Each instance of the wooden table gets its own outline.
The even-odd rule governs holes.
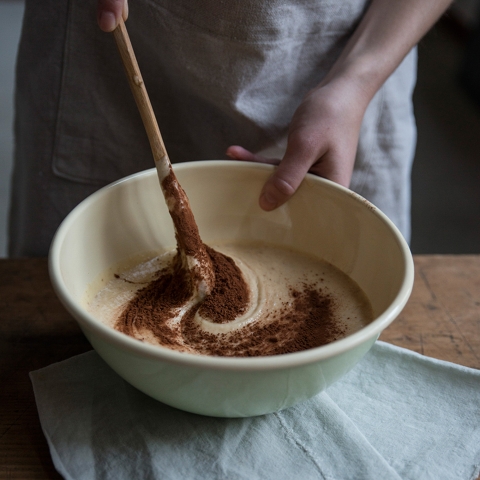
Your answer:
[[[18,260],[0,260],[0,479],[61,478],[54,469],[40,425],[28,372],[68,358],[91,349],[75,322],[59,303],[49,283],[46,259],[22,259]],[[415,260],[416,270],[415,286],[411,298],[399,318],[382,334],[381,339],[426,355],[480,369],[480,260],[480,256],[417,256]]]

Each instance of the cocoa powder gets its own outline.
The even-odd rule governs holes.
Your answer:
[[[182,323],[182,334],[187,343],[199,353],[217,356],[232,356],[243,357],[276,355],[296,352],[324,345],[344,336],[345,328],[335,317],[335,306],[333,300],[312,286],[306,286],[302,292],[290,291],[293,299],[292,305],[285,303],[284,307],[277,317],[258,324],[246,326],[227,334],[212,334],[201,330],[194,320],[195,310],[191,310]]]
[[[156,337],[161,338],[166,345],[176,345],[175,337],[166,324],[168,320],[174,317],[176,312],[191,298],[193,291],[188,273],[183,267],[178,253],[174,258],[171,266],[160,271],[157,279],[138,291],[133,299],[129,302],[116,322],[115,328],[128,335],[133,336],[144,329],[151,331]]]
[[[174,225],[178,251],[181,256],[190,256],[196,259],[197,265],[189,270],[192,287],[196,286],[203,280],[207,289],[208,294],[213,287],[215,280],[213,267],[209,256],[201,239],[197,225],[186,194],[177,179],[171,167],[170,172],[161,182],[161,186],[164,193],[172,220]],[[186,268],[186,258],[181,258],[185,268]]]
[[[161,184],[169,203],[169,210],[174,224],[176,236],[177,244],[180,250],[184,251],[188,255],[195,256],[200,251],[204,250],[203,243],[200,236],[197,225],[189,204],[188,198],[175,176],[172,169],[169,175],[163,179]]]
[[[178,254],[170,267],[159,272],[158,278],[139,291],[126,307],[116,324],[116,328],[124,333],[135,336],[146,330],[152,332],[161,344],[170,347],[179,345],[179,338],[200,354],[219,356],[261,356],[283,354],[305,350],[329,343],[344,335],[345,327],[336,318],[334,300],[315,285],[304,284],[301,289],[290,288],[290,300],[285,302],[278,311],[267,313],[264,319],[257,323],[247,325],[230,333],[222,334],[212,334],[201,329],[195,318],[196,312],[216,323],[225,323],[234,319],[246,311],[249,299],[249,292],[240,270],[231,258],[205,246],[214,269],[216,282],[211,293],[202,304],[193,306],[183,317],[177,328],[173,328],[170,321],[191,296],[192,290],[188,278],[188,274],[183,267]]]
[[[248,306],[249,300],[249,291],[245,281],[240,270],[231,258],[218,252],[207,246],[207,252],[211,258],[214,269],[215,277],[215,282],[214,287],[210,295],[206,297],[204,301],[199,308],[199,312],[204,318],[208,318],[215,323],[227,323],[245,312]]]

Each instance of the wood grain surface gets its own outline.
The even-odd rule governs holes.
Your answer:
[[[40,425],[28,373],[91,349],[76,323],[60,304],[51,288],[45,259],[4,260],[0,261],[0,479],[60,479],[60,475],[54,469]],[[398,319],[382,334],[381,339],[426,355],[480,369],[480,256],[419,256],[415,258],[416,271],[415,286],[410,300]]]
[[[415,283],[410,299],[401,314],[381,336],[381,340],[409,349],[425,355],[470,367],[480,369],[480,256],[415,256]]]

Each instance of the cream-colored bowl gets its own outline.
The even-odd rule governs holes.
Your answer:
[[[409,297],[413,282],[413,260],[407,244],[399,232],[384,214],[360,196],[329,181],[309,175],[292,199],[276,211],[268,213],[258,207],[258,198],[262,185],[272,172],[272,166],[230,161],[203,161],[176,165],[175,171],[188,196],[203,239],[207,244],[239,239],[261,241],[291,247],[323,258],[353,278],[366,293],[374,310],[375,320],[357,333],[328,345],[297,353],[258,358],[227,358],[192,355],[145,344],[101,324],[84,309],[84,298],[88,287],[109,267],[138,253],[175,248],[173,228],[154,169],[130,176],[100,190],[86,199],[69,214],[56,233],[49,256],[50,276],[57,295],[76,320],[98,354],[126,381],[152,397],[177,408],[205,415],[231,417],[255,416],[279,410],[312,397],[343,376],[366,354],[381,333],[398,315]]]

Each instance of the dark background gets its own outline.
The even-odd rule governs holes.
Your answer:
[[[476,20],[464,22],[450,10],[433,28],[419,44],[418,80],[414,96],[414,102],[418,133],[417,148],[412,177],[412,237],[411,246],[413,253],[480,253],[480,79],[478,75],[480,65],[479,24]]]

